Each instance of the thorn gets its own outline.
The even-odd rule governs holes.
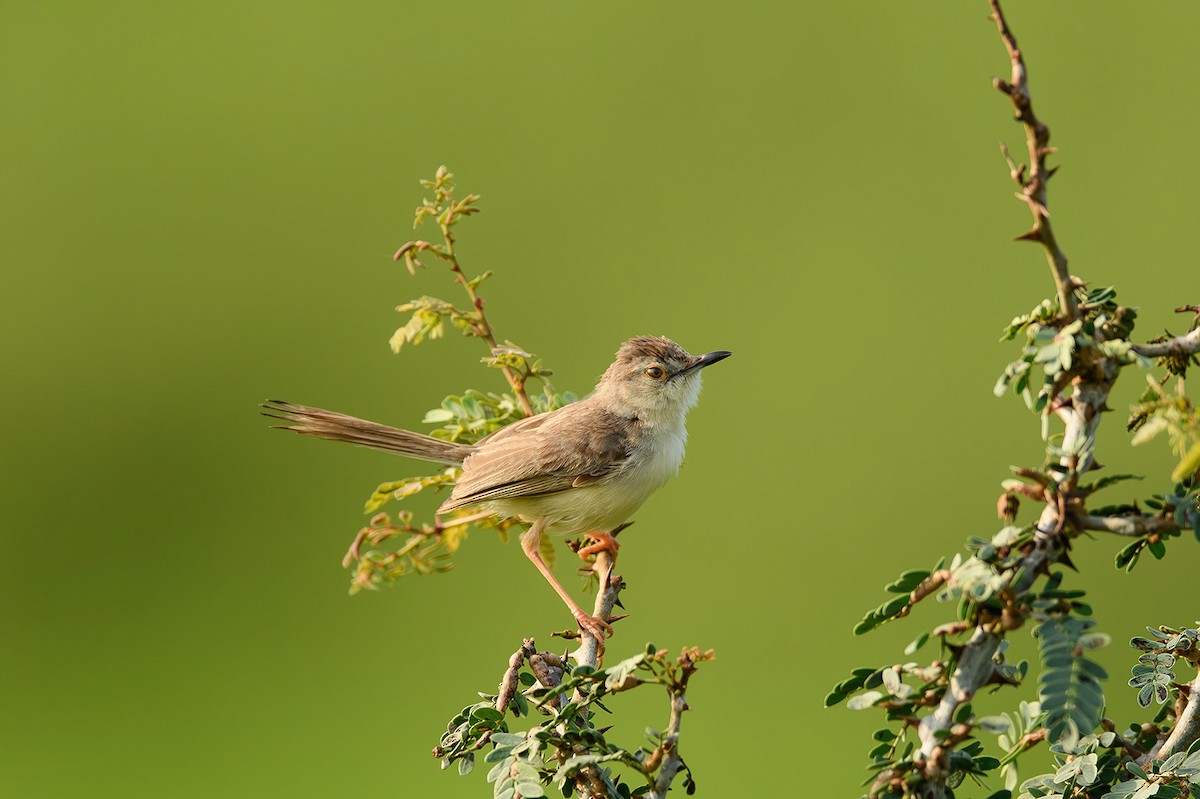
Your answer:
[[[1057,172],[1060,167],[1056,166],[1048,169],[1045,176],[1045,180],[1047,181],[1054,176]]]
[[[631,520],[623,523],[617,526],[610,534],[614,539],[622,532],[626,529],[634,524],[635,522]]]
[[[1033,228],[1028,231],[1014,238],[1014,241],[1019,241],[1023,240],[1028,241],[1040,241],[1041,237],[1040,230],[1036,228]]]
[[[610,625],[625,619],[629,617],[629,614],[619,614],[621,615],[612,616],[607,620]]]

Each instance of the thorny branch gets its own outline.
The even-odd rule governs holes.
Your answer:
[[[711,653],[701,653],[698,648],[683,649],[678,660],[680,667],[680,677],[669,689],[671,700],[671,712],[667,730],[664,736],[662,748],[662,760],[659,772],[650,791],[647,795],[649,799],[665,799],[673,781],[681,769],[685,768],[685,764],[678,751],[678,743],[681,729],[682,713],[688,709],[686,698],[687,683],[700,661],[711,657]]]
[[[1047,204],[1047,184],[1056,168],[1047,168],[1046,159],[1055,150],[1048,146],[1051,131],[1034,113],[1027,80],[1027,71],[1023,56],[1005,19],[998,0],[989,0],[992,10],[992,15],[1011,60],[1011,79],[1007,82],[998,77],[993,79],[993,85],[1011,99],[1016,113],[1016,118],[1025,128],[1029,162],[1029,174],[1025,176],[1024,169],[1013,162],[1004,144],[1002,150],[1009,164],[1013,179],[1022,188],[1016,196],[1028,205],[1034,220],[1031,229],[1018,238],[1042,243],[1056,285],[1059,302],[1065,321],[1070,322],[1079,316],[1079,310],[1074,294],[1075,285],[1069,272],[1067,257],[1056,241],[1051,224]]]
[[[644,760],[630,758],[621,762],[642,772],[650,781],[647,799],[664,799],[676,777],[686,766],[678,750],[683,713],[687,710],[686,691],[688,681],[699,663],[712,658],[712,653],[693,648],[682,650],[674,666],[667,666],[668,678],[659,682],[667,688],[670,698],[670,717],[659,747]],[[552,691],[561,687],[568,674],[568,657],[550,652],[537,652],[533,638],[526,638],[510,658],[495,701],[495,709],[503,714],[519,691],[519,671],[527,662],[540,689]],[[598,551],[589,569],[599,578],[599,588],[594,605],[594,615],[611,623],[624,617],[612,615],[614,608],[619,607],[619,595],[624,585],[622,578],[613,573],[615,557],[610,549]],[[595,765],[584,765],[573,771],[570,777],[574,792],[584,799],[610,799],[621,794],[604,771]],[[579,647],[573,656],[577,666],[598,667],[603,648],[600,641],[583,631]],[[564,741],[556,744],[558,760],[564,762],[588,752],[584,746]],[[581,687],[571,696],[561,692],[554,701],[559,711],[569,703],[585,704],[589,701]],[[639,685],[643,680],[627,674],[627,688]],[[567,733],[566,725],[559,725],[559,735]],[[435,749],[435,756],[445,756],[445,750]]]
[[[1062,505],[1056,498],[1074,488],[1080,474],[1092,467],[1092,443],[1112,383],[1120,368],[1108,359],[1098,358],[1097,368],[1076,382],[1074,390],[1058,413],[1065,423],[1057,485],[1046,491],[1046,503],[1037,523],[1034,542],[1012,573],[1018,576],[1008,588],[1016,596],[1029,589],[1035,580],[1064,554],[1066,543],[1063,532],[1068,520]],[[1031,229],[1020,238],[1042,243],[1056,287],[1063,324],[1068,323],[1080,316],[1074,290],[1079,286],[1068,271],[1066,257],[1054,237],[1047,208],[1047,181],[1054,172],[1046,167],[1050,129],[1034,114],[1023,56],[1005,19],[998,0],[989,0],[994,21],[1012,64],[1011,80],[994,79],[994,85],[1012,100],[1017,119],[1025,128],[1030,162],[1028,175],[1007,156],[1013,179],[1022,187],[1017,196],[1028,205],[1035,221]],[[1003,632],[1001,619],[981,622],[959,653],[949,687],[935,711],[922,719],[917,731],[922,745],[916,761],[926,774],[925,795],[932,798],[945,796],[951,746],[946,742],[953,738],[954,717],[959,707],[969,701],[996,673],[995,657]]]
[[[1056,477],[1028,495],[1040,495],[1045,504],[1036,525],[1034,543],[1011,573],[1015,577],[1008,589],[1018,596],[1065,554],[1070,524],[1076,529],[1104,531],[1120,535],[1140,536],[1179,529],[1174,519],[1166,516],[1098,516],[1068,508],[1063,499],[1076,489],[1080,475],[1095,467],[1093,451],[1097,428],[1109,393],[1122,363],[1097,351],[1089,354],[1093,367],[1076,375],[1071,393],[1055,411],[1065,424]],[[1019,238],[1040,242],[1045,250],[1057,290],[1062,325],[1078,319],[1080,311],[1075,292],[1082,284],[1068,273],[1066,258],[1053,234],[1047,209],[1047,181],[1054,171],[1046,168],[1046,159],[1054,150],[1048,146],[1050,129],[1034,114],[1023,56],[996,0],[989,0],[994,20],[1013,66],[1010,82],[995,78],[994,85],[1011,99],[1018,120],[1025,128],[1030,162],[1028,176],[1001,145],[1013,178],[1022,189],[1016,196],[1028,205],[1035,221],[1031,229]],[[957,662],[950,683],[936,710],[921,720],[917,731],[922,745],[916,761],[925,774],[924,796],[932,798],[947,796],[948,756],[957,738],[954,715],[979,689],[997,677],[995,658],[1004,629],[1002,619],[979,622],[970,640],[957,652]],[[1191,698],[1158,756],[1185,749],[1200,736],[1200,677]],[[1200,328],[1164,342],[1133,346],[1134,351],[1146,357],[1178,356],[1200,352]]]
[[[1169,509],[1153,515],[1121,510],[1112,515],[1089,513],[1084,503],[1096,486],[1080,486],[1081,477],[1098,466],[1094,455],[1097,432],[1112,386],[1125,364],[1164,357],[1168,371],[1179,376],[1200,349],[1200,305],[1176,309],[1196,313],[1189,333],[1146,344],[1131,344],[1118,321],[1127,310],[1115,305],[1099,314],[1104,291],[1083,293],[1084,283],[1069,273],[1067,259],[1054,236],[1047,208],[1047,182],[1055,170],[1048,168],[1050,130],[1034,113],[1025,61],[997,0],[989,0],[991,15],[1011,63],[1011,80],[994,79],[994,86],[1009,98],[1026,133],[1029,165],[1017,164],[1004,144],[1000,147],[1019,190],[1017,197],[1028,206],[1033,217],[1032,229],[1017,238],[1042,244],[1057,290],[1057,307],[1045,302],[1046,312],[1028,336],[1040,349],[1027,348],[1027,366],[1062,356],[1037,401],[1044,423],[1056,418],[1064,425],[1060,437],[1044,432],[1051,461],[1041,469],[1015,469],[1022,482],[1008,480],[996,510],[1009,526],[1013,526],[1022,496],[1042,506],[1030,540],[1025,527],[1013,552],[1001,535],[972,560],[994,565],[995,583],[976,583],[1001,601],[963,613],[958,621],[937,627],[931,634],[940,637],[972,633],[964,644],[945,644],[953,654],[947,680],[920,678],[931,685],[923,694],[894,704],[882,694],[871,703],[886,709],[908,708],[902,731],[915,727],[920,746],[908,764],[878,752],[889,747],[886,740],[872,752],[880,769],[870,791],[870,795],[918,795],[926,799],[942,799],[953,794],[953,779],[976,773],[951,762],[958,746],[973,736],[974,721],[962,718],[964,706],[986,685],[1013,681],[1011,669],[998,654],[1006,634],[1032,618],[1057,623],[1050,591],[1038,598],[1031,593],[1037,580],[1045,575],[1057,587],[1051,568],[1060,562],[1069,565],[1070,540],[1087,529],[1146,539],[1151,546],[1165,535],[1178,532],[1182,523]],[[1135,758],[1163,757],[1187,750],[1200,736],[1200,680],[1198,676],[1190,687],[1180,689],[1175,726],[1159,734],[1161,743],[1145,756],[1121,737],[1121,745]],[[942,569],[926,576],[906,598],[895,598],[868,615],[855,631],[877,624],[879,616],[903,617],[916,602],[945,585],[953,588],[959,573]],[[828,701],[839,702],[848,692],[887,683],[887,672],[862,669],[835,687]],[[1046,726],[1026,733],[1019,743],[1025,748],[1050,736],[1062,721],[1048,721]],[[907,589],[906,573],[887,590]],[[911,709],[933,706],[933,710],[919,719]],[[1089,649],[1081,636],[1072,647]],[[1027,324],[1033,315],[1013,320]],[[964,583],[974,579],[965,569]]]
[[[614,608],[619,607],[619,595],[625,584],[622,578],[613,572],[615,565],[615,556],[611,549],[603,549],[597,552],[591,565],[591,570],[598,580],[598,588],[593,610],[593,615],[597,618],[610,623],[620,620],[623,616],[613,617]],[[598,640],[581,626],[580,646],[574,654],[574,658],[578,664],[598,667],[603,651],[604,642]],[[615,529],[611,534],[614,538],[631,523],[627,523]]]

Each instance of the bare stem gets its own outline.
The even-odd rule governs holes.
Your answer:
[[[1170,355],[1178,355],[1195,354],[1200,352],[1200,327],[1188,333],[1162,342],[1143,344],[1137,344],[1132,347],[1134,351],[1146,357],[1162,357]]]
[[[1016,196],[1028,205],[1034,220],[1032,228],[1018,238],[1042,243],[1056,287],[1062,314],[1068,323],[1078,317],[1079,311],[1074,295],[1074,285],[1068,269],[1068,259],[1056,241],[1050,221],[1047,203],[1047,183],[1055,170],[1047,168],[1046,159],[1054,150],[1048,146],[1051,130],[1034,115],[1027,79],[1027,71],[1022,54],[1001,10],[999,0],[989,0],[992,11],[991,17],[996,23],[1012,65],[1010,82],[995,77],[994,86],[1009,97],[1016,111],[1016,118],[1025,128],[1029,162],[1028,179],[1004,149],[1013,179],[1022,187]]]
[[[498,347],[494,333],[484,310],[484,303],[460,266],[454,247],[454,237],[448,220],[439,224],[445,243],[442,255],[448,262],[455,277],[455,281],[463,287],[478,317],[475,327],[478,336],[483,339],[493,354]],[[525,387],[525,378],[507,366],[502,366],[501,370],[517,398],[525,415],[532,416],[534,412]]]
[[[1159,532],[1177,531],[1179,527],[1174,518],[1158,516],[1113,516],[1073,515],[1070,520],[1081,529],[1107,532],[1125,536],[1137,537]]]
[[[665,799],[672,783],[685,764],[679,754],[678,747],[683,712],[687,709],[685,692],[687,679],[686,673],[678,687],[670,689],[671,703],[671,711],[668,726],[664,736],[663,757],[659,772],[648,795],[649,799]]]

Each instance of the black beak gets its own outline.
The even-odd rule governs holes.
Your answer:
[[[688,365],[675,374],[678,376],[714,364],[732,355],[731,351],[713,351],[697,357]]]

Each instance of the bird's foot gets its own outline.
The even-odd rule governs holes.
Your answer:
[[[590,635],[596,640],[599,652],[603,653],[605,638],[613,632],[612,626],[607,622],[580,609],[574,609],[573,614],[575,619],[579,626],[581,634],[585,633]]]
[[[588,557],[607,550],[615,558],[619,550],[620,545],[615,536],[608,532],[597,531],[585,534],[594,542],[579,549],[577,555],[586,562],[590,562]]]

